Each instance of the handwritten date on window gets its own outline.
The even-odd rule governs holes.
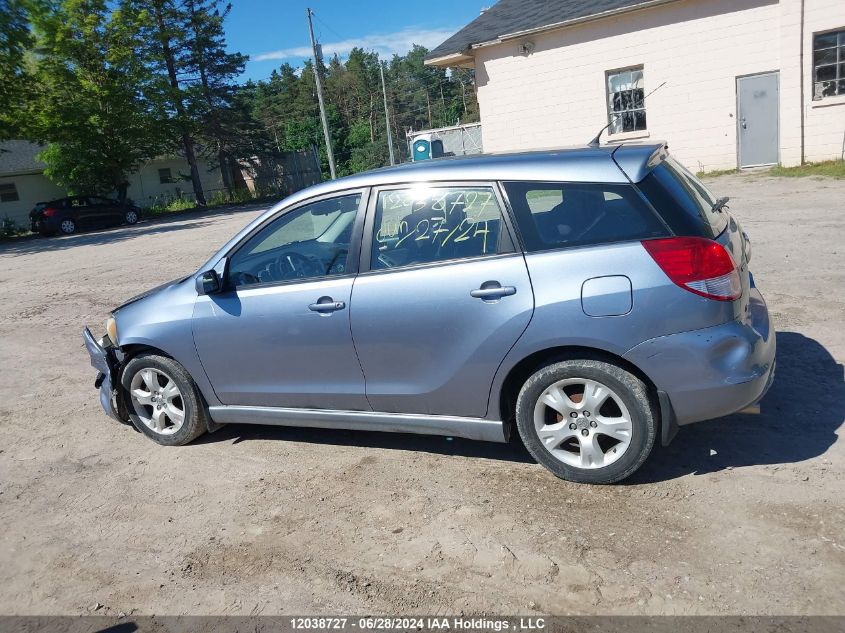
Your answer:
[[[474,190],[462,190],[449,189],[437,191],[425,196],[416,195],[411,191],[396,191],[386,192],[379,197],[382,208],[381,223],[376,238],[382,251],[403,248],[409,242],[429,242],[438,247],[443,247],[450,243],[459,243],[474,239],[480,240],[481,252],[487,254],[491,230],[491,221],[498,221],[500,216],[497,202],[492,191],[484,189]]]

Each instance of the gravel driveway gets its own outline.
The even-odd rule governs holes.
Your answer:
[[[365,613],[497,613],[845,614],[845,449],[838,439],[845,414],[845,258],[844,181],[732,176],[711,181],[717,194],[733,196],[732,208],[753,240],[752,268],[778,329],[778,375],[759,416],[737,415],[683,429],[669,448],[658,450],[626,485],[593,487],[562,482],[531,461],[523,447],[408,435],[230,426],[185,448],[164,449],[101,413],[80,331],[88,323],[99,333],[109,309],[144,289],[189,272],[258,212],[255,208],[172,220],[62,238],[13,241],[0,246],[0,614],[263,614],[324,612]]]

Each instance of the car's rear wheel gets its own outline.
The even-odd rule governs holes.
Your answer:
[[[125,211],[124,219],[127,224],[132,225],[138,222],[139,218],[137,211],[133,209]]]
[[[657,418],[644,383],[630,372],[612,364],[591,360],[567,360],[544,367],[531,376],[523,386],[517,398],[516,413],[517,426],[524,444],[535,459],[558,477],[574,482],[603,484],[617,482],[629,476],[639,468],[652,450],[656,434]]]
[[[203,433],[207,428],[205,407],[195,384],[185,369],[173,359],[153,354],[141,354],[130,361],[124,369],[121,382],[127,399],[130,419],[137,429],[161,445],[179,446],[189,443]]]
[[[65,218],[67,219],[62,220],[59,226],[59,229],[62,234],[69,235],[75,233],[77,228],[75,221],[69,218]]]

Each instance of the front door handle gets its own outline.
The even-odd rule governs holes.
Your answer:
[[[470,295],[475,298],[479,298],[485,300],[495,300],[505,296],[510,296],[516,294],[516,288],[512,286],[501,286],[497,281],[489,281],[482,284],[480,288],[471,291]]]
[[[312,311],[325,314],[344,309],[345,307],[345,302],[341,301],[335,301],[330,297],[324,296],[319,298],[316,302],[309,305],[308,309]]]

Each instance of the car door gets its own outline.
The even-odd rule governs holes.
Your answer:
[[[353,287],[351,315],[353,341],[366,378],[366,395],[375,411],[483,417],[487,411],[491,383],[500,362],[528,325],[533,309],[533,295],[524,259],[516,248],[497,188],[489,183],[447,184],[396,186],[373,190],[365,231],[361,271]]]
[[[360,190],[308,201],[274,217],[245,238],[229,255],[223,292],[198,297],[193,314],[193,336],[203,366],[219,400],[227,405],[356,410],[368,410],[363,375],[352,344],[349,321],[351,293],[360,247],[365,191]]]
[[[113,199],[98,197],[89,197],[89,202],[96,213],[100,223],[105,224],[118,224],[122,222],[122,210],[118,201]]]
[[[81,227],[90,227],[96,225],[96,216],[91,207],[88,198],[84,196],[73,196],[66,199],[66,215],[74,220]]]

